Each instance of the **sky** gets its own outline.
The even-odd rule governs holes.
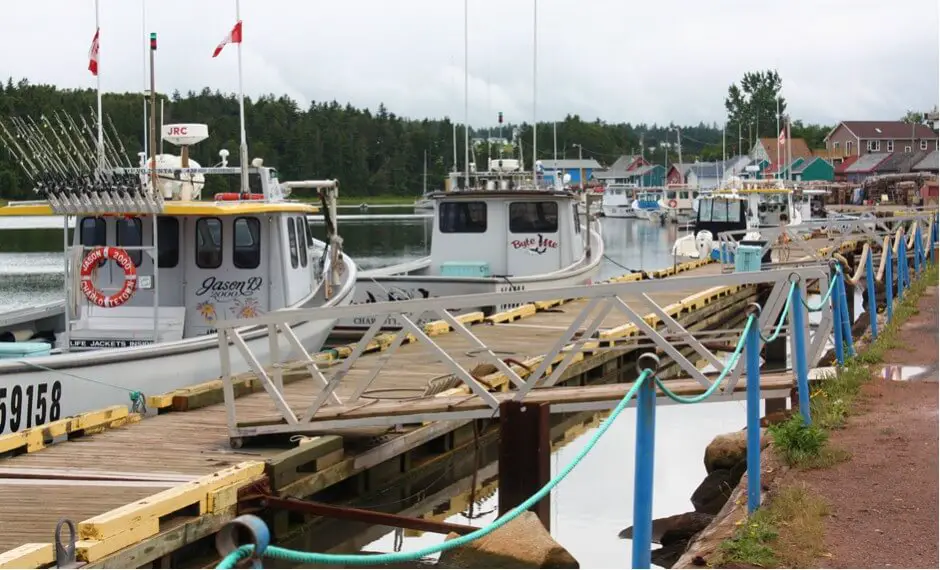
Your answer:
[[[495,124],[498,111],[514,122],[562,120],[568,113],[609,122],[698,124],[724,121],[726,89],[746,72],[774,68],[779,71],[792,117],[810,123],[833,124],[841,120],[895,120],[908,110],[929,111],[940,99],[940,60],[938,0],[710,0],[657,0],[470,0],[465,21],[463,0],[241,0],[243,81],[245,95],[288,95],[304,108],[312,101],[334,100],[374,109],[381,103],[396,114],[416,118],[449,116],[463,122],[466,104],[471,125]],[[159,92],[211,89],[230,93],[238,90],[238,52],[230,45],[214,60],[211,52],[236,22],[236,0],[99,0],[101,89],[105,91],[149,90],[144,48],[147,34],[157,32],[156,83]],[[0,21],[0,76],[68,87],[95,87],[95,77],[87,70],[89,49],[95,29],[95,0],[4,0],[4,16]],[[468,27],[467,67],[464,63],[464,22]]]

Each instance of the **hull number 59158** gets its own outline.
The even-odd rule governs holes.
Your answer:
[[[10,433],[59,420],[61,416],[61,404],[62,386],[60,381],[55,381],[51,383],[41,383],[26,385],[0,386],[0,433],[4,433],[9,429]]]

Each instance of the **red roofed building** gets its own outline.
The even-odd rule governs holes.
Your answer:
[[[840,157],[858,156],[870,153],[916,152],[938,150],[938,134],[926,125],[906,123],[902,121],[842,121],[825,138],[827,152],[833,157]],[[837,158],[832,161],[837,162]]]

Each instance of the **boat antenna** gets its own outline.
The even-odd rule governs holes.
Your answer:
[[[533,180],[535,180],[537,185],[536,175],[537,149],[537,99],[536,95],[537,91],[537,0],[533,0],[533,130],[533,146],[532,151],[533,161],[532,165],[533,169]]]
[[[469,82],[468,59],[468,0],[464,0],[464,21],[465,80],[465,166],[466,170],[465,175],[465,187],[469,190],[470,182],[469,147]]]

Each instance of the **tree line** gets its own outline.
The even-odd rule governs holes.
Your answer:
[[[426,156],[428,189],[439,188],[451,169],[464,169],[464,125],[457,123],[456,154],[452,118],[416,119],[399,116],[381,104],[374,110],[357,108],[334,100],[313,102],[304,110],[288,96],[268,95],[244,99],[249,158],[259,157],[279,170],[282,180],[337,178],[344,196],[414,196],[421,193]],[[722,129],[718,124],[676,125],[617,123],[584,120],[579,115],[569,115],[558,123],[538,123],[538,157],[546,161],[556,155],[560,158],[577,158],[579,144],[583,155],[607,166],[623,154],[643,154],[651,162],[660,164],[678,161],[677,128],[682,132],[682,162],[722,158]],[[190,157],[205,167],[219,163],[218,150],[228,149],[230,166],[238,166],[239,112],[237,96],[205,88],[199,92],[158,94],[157,112],[163,104],[164,123],[187,122],[208,124],[211,138],[191,148]],[[10,79],[0,86],[0,121],[12,115],[39,117],[56,111],[89,117],[96,103],[94,89],[65,89]],[[144,146],[144,96],[139,93],[107,93],[103,95],[103,112],[110,119],[134,165]],[[21,199],[32,197],[29,180],[7,149],[0,147],[0,198]],[[531,124],[510,121],[501,126],[504,138],[517,131],[526,165],[531,161]],[[728,124],[726,147],[728,155],[750,150],[747,137],[739,149],[737,134]],[[484,144],[471,147],[477,164],[484,165],[488,154],[495,157],[499,151]],[[497,136],[500,130],[495,124],[471,129],[470,138]],[[225,189],[229,177],[208,177],[205,194]],[[809,144],[820,146],[825,127],[817,127],[821,133]],[[163,152],[178,153],[172,144],[164,143]],[[764,131],[769,127],[761,126],[760,136],[773,136]],[[798,125],[794,122],[794,136],[798,136]]]

